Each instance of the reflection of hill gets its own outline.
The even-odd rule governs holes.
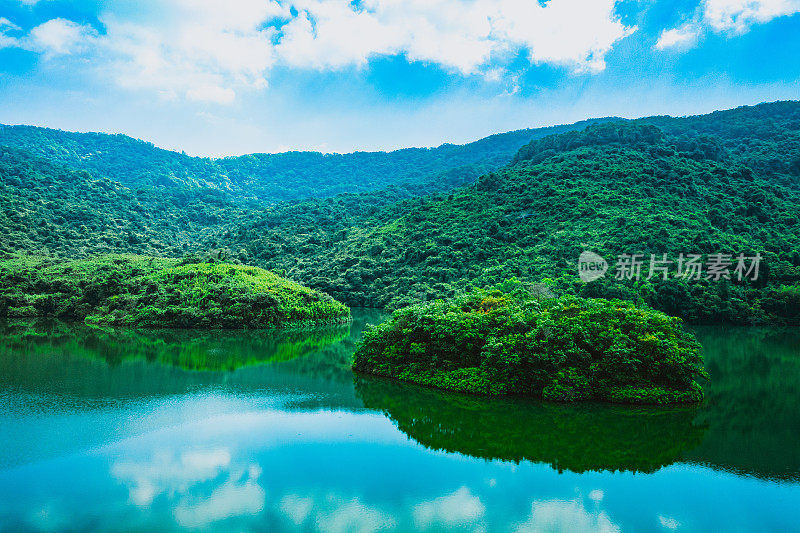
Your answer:
[[[166,364],[190,370],[229,370],[260,363],[290,360],[344,339],[349,333],[349,324],[310,329],[233,331],[185,330],[166,329],[162,330],[93,327],[82,324],[70,324],[54,321],[33,322],[7,322],[0,329],[0,343],[8,349],[30,353],[43,352],[63,352],[71,355],[103,359],[113,365],[125,360],[139,359]]]
[[[709,429],[701,446],[687,455],[688,459],[714,467],[762,477],[784,479],[800,479],[800,455],[798,451],[798,437],[800,429],[800,333],[797,329],[704,327],[694,329],[703,346],[707,368],[713,377],[706,391],[707,401],[698,418],[708,425]]]
[[[183,393],[200,388],[221,386],[243,392],[258,391],[261,395],[276,392],[300,393],[316,400],[307,400],[304,404],[328,407],[361,407],[354,395],[350,366],[354,343],[367,323],[377,323],[382,314],[371,310],[354,310],[351,325],[298,330],[246,331],[210,331],[100,329],[82,325],[72,325],[56,322],[19,322],[0,324],[0,383],[43,394],[61,394],[84,398],[138,398]]]
[[[558,470],[585,471],[617,470],[651,472],[679,460],[685,452],[697,446],[703,437],[706,428],[693,423],[697,408],[653,408],[589,404],[563,405],[512,399],[492,399],[455,394],[374,378],[356,377],[356,392],[367,407],[383,411],[411,438],[428,447],[489,459],[517,461],[525,460],[548,463]]]

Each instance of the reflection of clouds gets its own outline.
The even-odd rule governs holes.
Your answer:
[[[295,525],[299,525],[303,523],[309,515],[313,506],[313,499],[309,497],[304,498],[299,496],[290,494],[282,498],[280,502],[280,509]]]
[[[260,467],[254,463],[246,467],[232,465],[230,452],[223,448],[204,451],[187,451],[178,455],[168,451],[157,453],[150,462],[120,462],[111,466],[111,474],[128,485],[130,502],[140,507],[149,507],[157,496],[164,495],[169,500],[178,499],[172,512],[178,524],[185,527],[202,527],[223,519],[237,516],[258,514],[264,509],[265,493],[257,481],[261,473]]]
[[[583,533],[605,533],[620,532],[620,527],[613,523],[605,512],[591,513],[586,510],[581,501],[577,500],[546,500],[546,501],[533,501],[530,517],[524,522],[518,525],[515,531],[519,533],[546,531],[565,531]]]
[[[590,492],[588,496],[589,498],[590,499],[596,503],[598,503],[603,500],[604,496],[604,491],[603,491],[599,489],[595,489]]]
[[[184,499],[175,509],[174,514],[177,521],[182,527],[200,527],[208,525],[218,520],[235,516],[259,514],[263,510],[265,501],[265,490],[256,482],[261,470],[256,466],[251,466],[247,473],[243,473],[237,480],[231,477],[223,484],[215,488],[207,498]]]
[[[145,507],[150,505],[155,497],[163,493],[171,496],[177,493],[184,493],[194,484],[216,478],[222,470],[230,465],[231,455],[225,448],[207,451],[186,451],[176,458],[173,452],[167,451],[158,452],[150,463],[130,462],[115,463],[111,469],[112,475],[126,483],[129,487],[130,501],[138,506]]]
[[[662,516],[664,515],[659,515],[659,521],[661,525],[665,528],[669,530],[674,530],[678,528],[680,524],[675,518],[668,517]]]
[[[291,493],[282,498],[279,505],[281,512],[298,527],[310,520],[310,527],[321,533],[367,533],[390,530],[396,528],[397,522],[393,516],[378,509],[366,505],[358,498],[348,499],[333,495],[317,500],[311,497],[303,497]]]
[[[485,512],[485,506],[478,497],[473,495],[467,487],[462,487],[448,495],[437,498],[433,500],[420,503],[413,508],[412,513],[416,527],[426,529],[434,525],[453,526],[471,524],[483,517]]]
[[[329,512],[319,514],[316,518],[317,529],[322,533],[360,533],[373,532],[392,529],[396,526],[396,521],[392,516],[377,509],[366,506],[357,498],[346,500],[335,497],[329,497],[328,501],[333,503],[333,509]]]

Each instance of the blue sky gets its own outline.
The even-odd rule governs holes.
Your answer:
[[[78,2],[54,0],[0,0],[0,123],[39,125],[69,130],[119,132],[192,154],[213,156],[298,149],[345,152],[465,142],[502,131],[570,122],[596,116],[685,115],[779,99],[800,99],[800,0],[330,0],[97,0]]]

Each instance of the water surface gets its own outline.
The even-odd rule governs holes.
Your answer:
[[[366,323],[380,320],[379,312],[357,310],[350,326],[286,332],[246,332],[138,331],[91,328],[54,323],[7,323],[0,326],[0,527],[9,531],[137,531],[144,530],[299,531],[788,531],[800,529],[800,333],[793,330],[754,328],[696,328],[713,381],[707,390],[708,399],[701,407],[649,408],[589,404],[569,405],[457,395],[379,379],[354,377],[348,368],[353,347]]]

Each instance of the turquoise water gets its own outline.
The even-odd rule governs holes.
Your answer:
[[[285,531],[783,531],[800,530],[800,332],[749,328],[697,328],[713,379],[704,406],[662,409],[585,404],[564,406],[527,401],[460,396],[377,379],[355,378],[347,368],[351,352],[366,322],[378,322],[381,314],[360,310],[351,326],[279,334],[231,332],[148,332],[101,330],[53,323],[0,325],[0,529],[10,531],[140,531],[144,530]]]

